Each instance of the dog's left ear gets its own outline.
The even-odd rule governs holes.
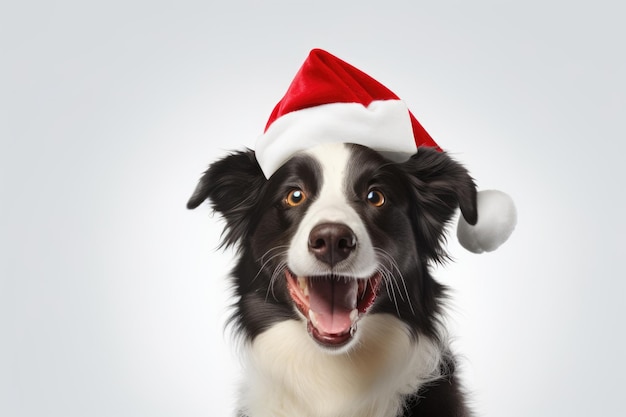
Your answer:
[[[211,202],[212,208],[221,214],[227,223],[223,243],[228,246],[234,244],[244,237],[250,230],[249,224],[250,214],[255,208],[266,181],[253,151],[249,150],[244,152],[235,152],[212,164],[202,177],[187,204],[187,209],[194,209],[207,199]]]
[[[434,205],[440,208],[446,221],[453,215],[456,208],[460,207],[463,216],[468,223],[474,225],[477,221],[477,193],[474,181],[465,168],[446,154],[429,147],[420,147],[417,153],[401,165],[403,169],[412,179],[413,185]]]
[[[440,259],[443,252],[441,248],[444,229],[459,206],[464,219],[472,225],[477,223],[477,196],[476,185],[466,169],[443,152],[427,147],[420,147],[417,152],[407,161],[398,165],[407,174],[416,206],[416,212],[414,217],[419,240],[424,243],[422,250],[428,252],[435,259]]]

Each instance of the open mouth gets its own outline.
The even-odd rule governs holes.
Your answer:
[[[299,310],[308,319],[308,330],[311,336],[319,343],[328,347],[340,347],[348,343],[355,333],[358,320],[373,304],[376,298],[380,287],[381,277],[380,273],[376,273],[368,279],[360,279],[337,275],[305,277],[297,277],[290,270],[285,271],[290,295]]]

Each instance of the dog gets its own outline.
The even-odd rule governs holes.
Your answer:
[[[234,151],[209,166],[186,205],[193,210],[207,199],[224,220],[223,245],[237,247],[236,264],[231,274],[234,291],[232,325],[245,347],[245,376],[240,394],[238,417],[434,417],[471,416],[444,324],[446,288],[432,277],[430,267],[449,258],[445,248],[446,228],[459,208],[467,223],[474,224],[477,219],[476,184],[466,169],[443,151],[422,146],[405,162],[395,162],[366,146],[347,143],[324,143],[296,153],[268,179],[263,174],[253,150]]]

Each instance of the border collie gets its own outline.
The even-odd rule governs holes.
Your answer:
[[[252,151],[235,152],[212,164],[202,177],[187,206],[194,209],[207,199],[225,221],[223,244],[240,249],[232,275],[236,299],[232,318],[235,330],[245,339],[245,379],[238,410],[239,417],[324,417],[469,416],[444,327],[442,311],[446,289],[431,276],[429,267],[448,258],[444,248],[446,227],[458,207],[469,224],[476,223],[476,187],[467,170],[445,153],[423,146],[407,162],[395,163],[367,147],[350,144],[323,144],[295,155],[267,180],[264,176]]]

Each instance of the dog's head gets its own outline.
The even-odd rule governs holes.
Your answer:
[[[358,337],[360,320],[367,314],[390,313],[405,321],[414,332],[432,333],[442,288],[428,275],[428,264],[444,260],[445,227],[459,205],[464,218],[471,224],[476,222],[476,188],[468,172],[445,153],[424,147],[404,163],[393,163],[368,147],[346,144],[324,144],[295,155],[268,179],[264,177],[252,151],[234,153],[213,164],[205,173],[188,203],[188,208],[195,208],[207,198],[226,221],[224,244],[238,246],[240,250],[239,262],[233,273],[238,300],[235,316],[247,336],[252,338],[279,320],[300,319],[312,338],[322,347],[337,350],[349,348]]]

